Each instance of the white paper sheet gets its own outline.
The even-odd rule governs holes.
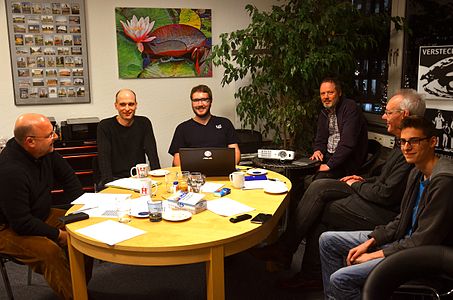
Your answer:
[[[245,181],[244,184],[244,190],[253,189],[262,189],[266,188],[267,184],[268,186],[270,182],[269,180],[251,180],[249,181]]]
[[[207,209],[217,214],[224,216],[231,216],[248,212],[255,210],[255,208],[250,207],[239,202],[226,197],[222,197],[222,198],[211,200],[207,202]]]
[[[118,201],[135,201],[133,200],[129,200],[132,194],[124,194],[90,193],[85,193],[71,203],[72,204],[84,204],[84,206],[80,208],[75,212],[82,211],[86,213],[91,217],[104,217],[111,218],[117,216],[116,211]]]
[[[112,246],[118,243],[132,238],[146,233],[145,231],[138,229],[128,225],[124,224],[112,220],[108,220],[103,222],[92,225],[76,230],[76,232],[105,243]]]
[[[110,187],[114,187],[127,189],[139,192],[142,184],[140,179],[136,178],[121,178],[105,184],[105,186]],[[152,180],[152,184],[154,185],[158,184],[157,181]]]
[[[223,186],[224,184],[212,182],[205,182],[205,183],[201,188],[201,192],[209,193],[213,193],[214,192]]]
[[[99,202],[108,201],[112,201],[112,199],[114,199],[123,200],[128,198],[131,197],[131,194],[119,194],[97,193],[84,193],[79,197],[71,202],[71,204],[75,205],[76,204],[91,204]]]

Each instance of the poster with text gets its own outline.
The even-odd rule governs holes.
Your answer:
[[[419,59],[418,82],[417,88],[418,92],[424,94],[427,99],[440,99],[449,100],[453,99],[453,45],[448,45],[444,46],[420,46]]]

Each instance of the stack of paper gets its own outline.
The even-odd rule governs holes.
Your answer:
[[[139,192],[141,188],[142,184],[139,178],[121,178],[105,184],[105,186],[110,187],[122,188],[131,190]],[[152,184],[155,185],[158,183],[156,181],[152,180]]]

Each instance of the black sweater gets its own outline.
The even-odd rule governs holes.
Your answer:
[[[54,240],[58,239],[59,230],[48,225],[44,222],[48,216],[50,211],[52,201],[51,196],[51,190],[56,180],[62,185],[66,195],[70,199],[75,199],[83,193],[81,184],[75,175],[73,170],[70,166],[58,153],[54,152],[50,153],[39,159],[36,159],[23,149],[14,139],[8,141],[7,145],[0,155],[0,190],[2,195],[0,198],[0,224],[8,224],[10,228],[20,235],[45,236]]]
[[[158,169],[160,166],[155,138],[150,120],[142,116],[135,116],[133,124],[128,128],[119,124],[115,117],[108,118],[101,121],[98,126],[97,131],[98,160],[101,179],[101,183],[104,184],[114,179],[119,178],[130,177],[130,169],[137,164],[146,162],[145,154],[147,154],[151,169]]]

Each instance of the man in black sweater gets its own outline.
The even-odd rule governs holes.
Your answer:
[[[290,222],[288,228],[277,243],[264,248],[254,250],[257,257],[270,261],[279,266],[288,266],[301,241],[305,238],[306,242],[301,272],[294,277],[280,283],[281,287],[287,288],[310,287],[321,287],[321,281],[318,238],[326,230],[352,230],[371,229],[380,224],[386,223],[395,217],[399,212],[399,207],[408,175],[413,166],[406,163],[399,146],[390,152],[383,167],[380,175],[367,178],[355,175],[343,177],[339,180],[329,179],[320,179],[311,183],[297,207]],[[410,115],[424,115],[425,109],[425,104],[421,97],[413,90],[400,90],[388,101],[385,112],[382,118],[387,121],[387,131],[398,138],[401,134],[400,125],[403,119]]]
[[[145,153],[148,158],[150,165],[150,169],[158,169],[160,166],[155,138],[151,122],[147,117],[134,115],[137,108],[136,94],[130,89],[122,89],[117,92],[114,105],[118,112],[118,115],[101,121],[98,126],[97,131],[98,160],[100,175],[100,184],[101,186],[115,179],[122,178],[130,176],[130,169],[137,164],[146,162]]]
[[[0,198],[0,252],[14,256],[18,260],[28,265],[36,272],[42,274],[50,286],[61,299],[72,299],[72,286],[69,265],[64,249],[67,244],[67,234],[58,218],[65,215],[65,210],[51,208],[51,190],[56,178],[62,186],[68,199],[75,199],[83,193],[81,185],[70,166],[58,153],[54,152],[53,142],[57,137],[50,122],[45,116],[38,114],[23,114],[17,119],[14,129],[14,138],[10,139],[0,155],[0,190],[2,194]],[[88,279],[91,274],[92,260],[87,260]]]

